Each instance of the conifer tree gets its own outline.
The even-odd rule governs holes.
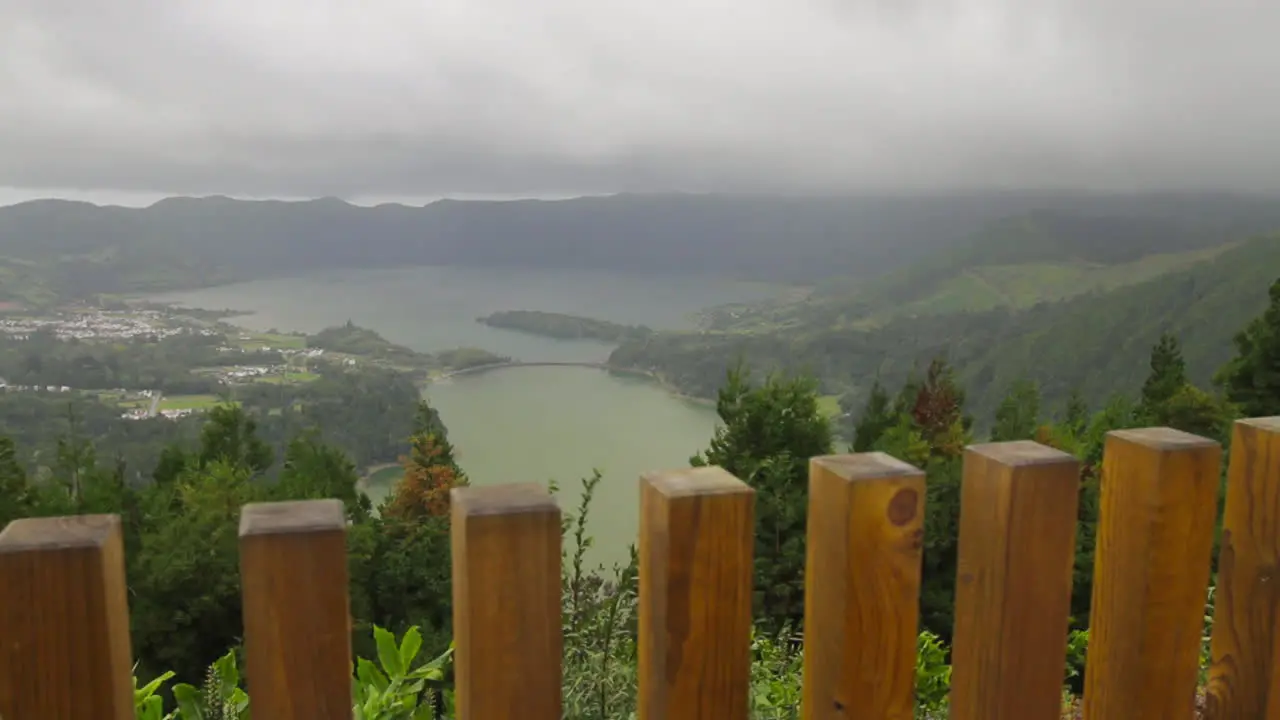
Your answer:
[[[775,628],[784,621],[799,621],[803,615],[803,580],[809,458],[830,453],[833,445],[830,424],[818,406],[817,383],[811,378],[770,375],[760,384],[752,383],[744,366],[731,369],[718,395],[717,409],[721,422],[707,450],[691,458],[693,466],[718,465],[756,489],[755,580],[757,616]]]
[[[1014,383],[996,410],[995,421],[991,434],[991,441],[1002,441],[1030,439],[1034,437],[1039,426],[1040,394],[1039,387],[1034,381],[1023,379]]]
[[[1161,335],[1157,343],[1152,349],[1149,362],[1150,372],[1141,390],[1139,412],[1146,417],[1155,417],[1163,406],[1188,384],[1186,366],[1177,337],[1165,331]]]
[[[854,427],[854,434],[851,451],[856,453],[870,451],[880,439],[895,423],[896,419],[891,407],[891,403],[888,393],[878,378],[874,382],[865,406]]]
[[[1234,339],[1237,355],[1220,369],[1216,379],[1223,387],[1228,400],[1236,404],[1243,415],[1253,417],[1280,414],[1280,278],[1270,286],[1268,307],[1263,313],[1248,324]]]

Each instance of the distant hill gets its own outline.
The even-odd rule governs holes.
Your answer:
[[[1280,276],[1280,236],[1272,235],[1241,242],[1149,279],[1112,288],[1100,287],[1057,302],[1044,302],[1022,309],[1005,307],[979,312],[942,312],[895,318],[871,327],[859,327],[846,316],[851,308],[808,300],[778,314],[787,322],[749,332],[658,333],[641,341],[624,343],[612,355],[609,363],[654,371],[682,390],[697,395],[712,395],[728,367],[742,357],[754,367],[809,371],[819,377],[827,394],[849,394],[855,403],[877,375],[893,386],[901,383],[914,368],[922,369],[933,356],[944,355],[955,365],[970,394],[977,417],[988,419],[1007,386],[1023,376],[1039,381],[1050,404],[1062,402],[1073,388],[1096,402],[1117,391],[1135,392],[1143,380],[1147,355],[1163,330],[1179,335],[1192,379],[1203,384],[1232,353],[1231,337],[1266,306],[1268,285]]]
[[[924,298],[949,280],[965,275],[965,271],[979,268],[1013,266],[1024,268],[1032,265],[1081,268],[1115,266],[1138,263],[1154,256],[1194,255],[1198,251],[1221,246],[1231,240],[1280,228],[1280,219],[1266,206],[1258,206],[1238,217],[1219,216],[1213,203],[1206,202],[1206,213],[1188,218],[1175,207],[1156,207],[1140,212],[1136,206],[1128,214],[1044,209],[998,218],[948,247],[868,282],[828,284],[820,294],[832,297],[851,294],[881,308]]]
[[[1280,201],[1268,198],[1200,195],[1102,195],[1026,194],[876,198],[808,198],[696,195],[623,195],[554,201],[441,201],[422,207],[391,205],[360,208],[332,198],[303,202],[241,201],[224,198],[170,198],[143,209],[95,206],[87,203],[47,200],[0,208],[0,299],[39,300],[96,293],[168,289],[315,270],[438,264],[587,268],[646,273],[696,273],[806,284],[837,277],[865,281],[925,260],[943,271],[982,255],[986,264],[1063,257],[1117,262],[1146,255],[1208,247],[1229,237],[1280,227]],[[908,283],[909,275],[884,283]],[[909,272],[928,272],[928,264]]]

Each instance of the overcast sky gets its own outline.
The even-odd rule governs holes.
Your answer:
[[[142,203],[163,194],[404,199],[456,196],[538,196],[649,190],[826,192],[991,187],[1202,188],[1280,191],[1280,2],[1217,0],[145,0],[0,0],[0,202],[45,194]]]

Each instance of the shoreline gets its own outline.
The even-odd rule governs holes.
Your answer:
[[[612,373],[642,377],[652,382],[672,397],[692,404],[715,409],[716,399],[691,395],[682,391],[657,371],[629,367],[611,366],[606,362],[584,361],[575,362],[533,362],[523,363],[519,361],[451,370],[443,373],[425,376],[420,386],[420,390],[438,380],[466,374],[477,374],[511,368],[550,365],[593,367]],[[255,311],[226,309],[212,310],[190,306],[174,301],[162,301],[146,300],[140,296],[131,298],[179,312],[186,310],[215,313],[230,313],[214,320],[214,324],[220,324],[247,331],[256,332],[251,328],[236,322],[236,318],[254,315]],[[277,328],[279,334],[304,335],[300,330]],[[370,470],[361,478],[362,482],[369,475],[386,466],[373,466],[375,470]],[[703,309],[689,313],[694,317],[708,309]],[[514,329],[495,328],[512,332],[522,332]],[[552,341],[559,338],[543,336]]]
[[[609,373],[643,378],[653,383],[674,398],[701,406],[715,408],[716,399],[690,395],[682,392],[659,372],[645,369],[610,365],[606,362],[571,361],[526,362],[514,361],[465,368],[428,377],[423,383],[424,388],[436,382],[466,375],[475,375],[509,369],[536,367],[568,367],[601,370]]]
[[[389,468],[401,466],[399,462],[384,462],[371,465],[363,469],[361,474],[356,483],[356,491],[367,494],[369,483],[376,474]]]

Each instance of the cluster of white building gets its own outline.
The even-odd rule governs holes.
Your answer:
[[[40,331],[51,331],[60,339],[100,340],[105,339],[126,339],[142,337],[164,338],[182,334],[216,335],[216,331],[210,329],[167,325],[165,314],[154,310],[132,311],[93,311],[66,313],[54,316],[33,318],[17,317],[0,319],[0,331],[23,340]]]
[[[165,409],[157,411],[157,416],[173,420],[191,415],[196,411],[192,408],[182,408],[178,409]],[[146,408],[136,408],[121,414],[121,418],[128,420],[141,420],[146,419],[150,416]]]
[[[298,357],[306,359],[319,358],[325,353],[325,349],[317,348],[272,348],[267,346],[257,347],[231,346],[224,345],[217,348],[220,353],[229,353],[244,354],[250,352],[274,351],[285,357]],[[241,340],[252,340],[252,336],[241,336]]]
[[[289,369],[287,365],[279,364],[267,366],[237,366],[221,369],[217,373],[218,381],[223,384],[232,384],[244,382],[249,382],[274,375],[284,375]]]
[[[32,385],[9,385],[5,379],[0,378],[0,392],[36,392],[59,393],[66,393],[71,391],[71,388],[67,386],[58,386],[50,385],[46,386]]]

